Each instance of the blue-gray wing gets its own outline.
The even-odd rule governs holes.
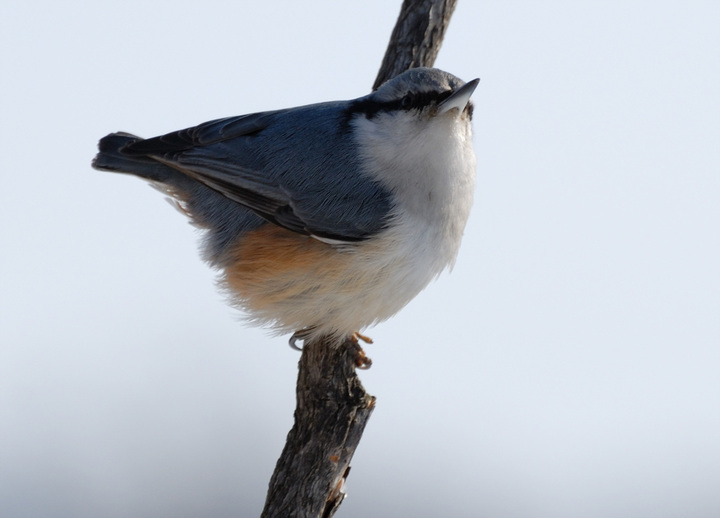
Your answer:
[[[339,241],[359,241],[370,237],[385,228],[391,211],[391,193],[363,172],[350,128],[345,103],[338,102],[220,119],[151,139],[135,141],[121,150],[127,156],[152,158],[179,171],[255,212],[263,218],[293,231]]]

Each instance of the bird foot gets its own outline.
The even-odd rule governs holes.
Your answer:
[[[365,353],[359,342],[361,340],[368,344],[372,344],[374,340],[356,331],[350,337],[348,341],[354,350],[355,355],[354,362],[357,369],[368,370],[372,365],[372,361]]]
[[[372,366],[372,361],[365,353],[359,342],[362,341],[368,344],[374,343],[372,339],[356,331],[348,337],[347,342],[351,347],[354,354],[354,363],[356,368],[366,370]],[[298,342],[304,342],[312,332],[312,328],[305,328],[294,333],[290,338],[288,344],[293,349],[302,352],[302,347],[298,346]]]
[[[374,343],[372,339],[369,337],[360,333],[356,330],[352,335],[352,340],[357,343],[359,339],[368,344],[370,344]]]

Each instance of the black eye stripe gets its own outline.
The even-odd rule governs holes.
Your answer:
[[[447,90],[442,92],[431,91],[425,92],[408,92],[401,98],[390,101],[380,102],[368,99],[354,102],[349,109],[348,115],[355,113],[361,113],[365,114],[367,118],[372,118],[379,112],[386,112],[404,110],[419,109],[434,104],[438,104],[447,98],[452,94],[452,90]]]
[[[443,92],[430,91],[428,92],[409,92],[398,101],[391,101],[384,104],[390,109],[411,109],[420,108],[434,104],[432,103],[438,104],[448,97],[452,94],[451,89]]]
[[[408,108],[420,108],[429,105],[433,103],[438,104],[448,97],[452,94],[451,89],[443,92],[436,92],[410,93],[411,102]]]

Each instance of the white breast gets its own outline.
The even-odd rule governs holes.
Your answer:
[[[392,268],[388,281],[373,295],[384,300],[385,312],[378,320],[387,318],[402,308],[446,268],[452,267],[456,258],[473,199],[476,163],[473,147],[470,122],[466,115],[454,111],[423,121],[405,114],[393,115],[382,114],[371,120],[360,117],[355,121],[359,145],[369,173],[393,192],[395,205],[392,225],[377,238],[383,250],[374,257],[378,267]],[[404,120],[384,121],[376,119],[383,117],[404,117]]]

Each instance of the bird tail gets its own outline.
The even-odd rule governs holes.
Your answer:
[[[99,151],[92,162],[93,168],[99,170],[132,174],[154,182],[164,183],[173,178],[177,177],[178,172],[172,168],[148,157],[138,156],[130,156],[123,153],[123,149],[128,145],[144,139],[128,133],[119,132],[108,135],[100,140],[98,145]]]

